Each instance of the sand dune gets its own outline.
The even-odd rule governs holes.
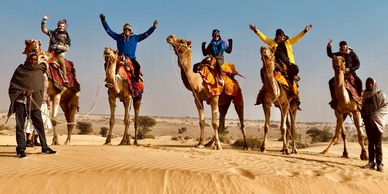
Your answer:
[[[154,140],[141,140],[140,144],[151,146],[102,146],[103,138],[96,136],[79,136],[75,135],[72,142],[78,142],[70,146],[53,146],[59,153],[55,155],[45,155],[40,153],[40,148],[28,148],[26,153],[30,156],[25,159],[19,159],[15,157],[15,136],[0,136],[0,142],[4,145],[0,147],[0,193],[385,193],[388,189],[388,174],[359,168],[366,162],[358,160],[360,149],[356,143],[349,143],[350,159],[341,158],[342,145],[335,145],[329,154],[323,155],[317,153],[323,150],[325,145],[300,150],[299,154],[286,156],[275,150],[261,153],[256,150],[245,151],[226,147],[223,151],[208,149],[198,149],[193,147],[194,142],[181,143],[174,141],[169,141],[170,137],[159,137]],[[116,137],[112,143],[118,143],[121,139]],[[384,161],[388,161],[388,154],[386,150]],[[6,146],[6,141],[14,143]]]

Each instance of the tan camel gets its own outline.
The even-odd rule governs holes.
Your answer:
[[[353,115],[353,119],[355,126],[357,130],[358,137],[358,141],[361,147],[361,151],[360,158],[362,160],[367,160],[368,156],[364,144],[364,140],[365,136],[363,132],[360,127],[361,125],[361,120],[360,105],[357,101],[350,97],[345,86],[345,59],[340,56],[335,56],[332,61],[332,65],[335,73],[334,80],[335,78],[335,93],[337,101],[337,106],[334,111],[337,119],[336,126],[335,134],[327,148],[321,153],[327,153],[330,147],[337,142],[340,132],[344,143],[344,148],[342,157],[349,158],[346,145],[346,141],[347,133],[344,127],[344,121],[348,115]]]
[[[128,129],[130,124],[129,112],[129,108],[132,98],[128,85],[116,72],[116,66],[118,55],[118,51],[109,47],[104,48],[104,53],[106,72],[106,80],[108,87],[108,97],[110,108],[111,113],[110,118],[109,132],[106,139],[105,144],[109,145],[111,144],[112,132],[115,122],[115,116],[116,98],[123,102],[124,108],[124,120],[125,130],[120,145],[130,145],[130,137]],[[135,113],[134,124],[135,133],[134,138],[134,145],[138,145],[137,138],[137,134],[139,114],[142,96],[138,96],[133,99],[133,104]]]
[[[204,135],[205,119],[203,101],[207,102],[211,106],[212,116],[212,125],[214,132],[213,140],[212,140],[206,145],[211,145],[215,142],[215,148],[221,150],[222,148],[220,144],[218,130],[224,130],[225,124],[225,116],[232,101],[233,97],[223,94],[219,96],[211,95],[206,84],[202,79],[201,74],[192,72],[192,62],[191,41],[184,40],[177,37],[173,35],[167,36],[167,41],[173,48],[178,58],[178,65],[181,70],[181,77],[184,84],[187,89],[193,93],[194,99],[199,114],[200,138],[197,147],[204,147]],[[248,149],[248,146],[246,140],[244,128],[245,126],[244,121],[243,108],[243,103],[239,105],[235,105],[236,113],[237,111],[240,121],[240,125],[244,140],[244,149]],[[218,107],[220,111],[219,127],[218,128],[217,117]],[[223,101],[222,105],[219,105],[219,101]]]
[[[55,88],[53,81],[49,79],[49,83],[47,93],[50,98],[51,106],[49,102],[50,112],[50,118],[52,119],[53,127],[53,136],[52,145],[59,145],[57,131],[56,133],[56,128],[57,122],[56,118],[58,111],[59,106],[61,107],[64,113],[66,119],[68,132],[66,141],[65,142],[65,146],[71,142],[71,135],[74,128],[75,122],[75,114],[78,110],[79,100],[80,96],[80,92],[78,92],[66,87],[62,90]],[[40,56],[44,55],[41,49],[41,43],[39,40],[30,40],[25,40],[26,47],[24,53],[27,54],[33,52],[37,52]],[[42,60],[45,57],[41,57]]]
[[[264,74],[264,83],[265,91],[263,103],[263,108],[265,116],[264,137],[262,145],[260,149],[263,153],[265,151],[265,147],[267,139],[268,132],[270,128],[270,111],[272,104],[279,108],[281,113],[281,118],[280,129],[282,133],[283,144],[283,148],[282,150],[283,154],[289,154],[288,149],[288,142],[291,136],[292,142],[292,153],[297,153],[294,137],[295,137],[296,125],[296,117],[298,105],[297,105],[295,100],[295,96],[289,94],[283,87],[279,85],[274,76],[275,63],[275,59],[273,50],[269,47],[261,47],[260,51],[263,64]],[[288,118],[288,114],[290,114],[291,125],[286,129]]]

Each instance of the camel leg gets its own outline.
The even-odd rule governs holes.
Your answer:
[[[56,128],[57,124],[56,119],[55,121],[58,112],[59,104],[61,97],[61,95],[55,95],[53,98],[52,102],[52,106],[51,115],[53,127],[53,134],[52,145],[60,145],[59,142],[57,133]]]
[[[328,146],[325,150],[320,153],[323,154],[324,154],[328,152],[331,146],[337,142],[339,136],[340,130],[341,132],[341,127],[343,127],[344,117],[343,119],[343,114],[336,111],[335,112],[337,118],[337,122],[336,125],[335,134],[332,139]]]
[[[214,148],[218,150],[222,150],[222,149],[219,138],[218,129],[218,121],[217,117],[218,113],[218,96],[216,96],[212,98],[210,104],[211,108],[212,120],[212,126],[214,131],[215,141],[215,146]]]
[[[204,146],[204,134],[205,120],[204,111],[203,102],[198,102],[198,100],[194,99],[198,112],[199,116],[200,133],[199,141],[197,145],[195,146],[198,148],[203,148]]]
[[[115,123],[115,111],[116,101],[116,97],[114,95],[108,94],[110,96],[108,97],[110,108],[110,116],[109,131],[106,140],[104,144],[107,145],[111,145],[111,140],[113,127]]]
[[[343,148],[343,153],[342,157],[345,158],[349,158],[348,152],[347,149],[347,144],[346,146],[347,142],[347,132],[345,128],[343,127],[341,127],[341,136],[343,140],[344,150]]]
[[[134,124],[135,136],[134,145],[138,145],[137,138],[137,132],[139,124],[138,123],[139,119],[139,115],[141,103],[142,97],[140,96],[133,99],[134,111],[135,112],[134,119]]]
[[[263,140],[260,150],[262,152],[266,151],[265,150],[265,146],[267,139],[268,134],[270,127],[270,114],[271,104],[270,104],[266,102],[264,103],[263,104],[263,109],[265,117],[264,130],[264,136]]]
[[[130,145],[130,140],[128,132],[130,123],[129,114],[129,106],[131,102],[131,98],[128,96],[123,100],[124,110],[124,124],[125,128],[123,136],[121,141],[119,145]]]
[[[355,111],[357,112],[353,112],[353,117],[355,126],[357,130],[358,137],[358,141],[361,147],[361,151],[360,158],[362,160],[368,160],[368,157],[366,149],[364,145],[364,141],[365,137],[364,133],[361,129],[361,115],[359,111]]]
[[[225,118],[228,110],[231,103],[231,101],[230,101],[227,103],[222,105],[218,105],[220,117],[219,118],[219,122],[218,131],[219,135],[222,135],[225,129]],[[205,147],[208,147],[213,145],[215,140],[215,136],[213,136],[211,140],[207,143],[206,142]]]
[[[286,129],[286,122],[288,114],[289,108],[288,102],[287,104],[281,104],[280,106],[282,107],[280,111],[281,111],[281,118],[280,129],[282,132],[283,142],[283,146],[282,153],[285,154],[289,154],[288,150],[288,146],[287,144],[288,142],[287,137],[288,129]]]
[[[243,102],[240,104],[236,104],[234,105],[236,112],[238,115],[240,123],[240,129],[242,133],[244,141],[244,150],[249,150],[248,144],[246,138],[245,130],[244,113],[244,106]]]
[[[291,134],[290,134],[292,142],[292,152],[290,153],[297,154],[296,141],[295,142],[296,134],[296,123],[297,109],[296,107],[292,107],[289,114],[290,114],[290,118],[291,122],[290,129]]]

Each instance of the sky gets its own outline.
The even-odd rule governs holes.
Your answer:
[[[246,119],[264,119],[262,106],[253,106],[257,94],[262,85],[259,75],[259,70],[262,65],[259,52],[260,47],[266,45],[249,29],[248,24],[255,24],[267,37],[274,37],[276,28],[282,28],[287,35],[291,37],[302,31],[307,24],[312,24],[313,28],[302,40],[293,46],[295,59],[300,69],[300,90],[302,111],[298,113],[297,120],[303,122],[335,122],[334,112],[328,105],[330,98],[328,81],[334,74],[331,64],[331,59],[326,56],[326,46],[329,39],[334,39],[333,51],[338,51],[338,42],[345,39],[358,55],[361,65],[357,73],[364,82],[368,76],[376,78],[380,90],[388,92],[388,21],[388,2],[375,0],[367,1],[325,0],[327,1],[301,0],[292,1],[284,0],[271,1],[251,0],[195,0],[115,0],[81,1],[69,0],[65,1],[53,0],[49,1],[37,0],[33,1],[21,0],[2,0],[0,7],[0,91],[0,110],[7,111],[10,103],[7,93],[11,76],[18,65],[24,62],[26,56],[22,54],[25,39],[40,39],[45,50],[48,46],[49,38],[40,31],[40,21],[45,14],[51,14],[47,23],[48,29],[55,29],[57,20],[64,18],[68,21],[68,32],[72,40],[71,49],[66,53],[66,58],[74,62],[81,87],[80,114],[109,114],[109,107],[107,97],[107,90],[104,86],[103,49],[107,46],[116,48],[116,43],[103,29],[99,19],[99,13],[105,14],[108,23],[113,31],[121,33],[123,24],[130,23],[135,34],[143,33],[151,27],[154,20],[158,20],[158,27],[152,35],[137,45],[136,57],[142,68],[145,87],[140,114],[151,116],[198,117],[191,92],[185,89],[180,78],[176,56],[166,41],[167,36],[171,34],[192,41],[193,64],[202,59],[201,46],[202,41],[210,42],[212,29],[220,29],[222,39],[234,39],[233,52],[225,55],[225,61],[235,64],[239,72],[247,78],[237,78],[243,91]],[[272,108],[271,120],[280,120],[280,115],[278,109]],[[230,120],[238,117],[232,106],[227,116]],[[123,115],[123,107],[118,100],[116,114]],[[207,106],[206,112],[209,117],[210,110]]]

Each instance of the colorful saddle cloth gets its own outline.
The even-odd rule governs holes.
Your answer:
[[[348,77],[348,79],[345,79],[345,87],[347,90],[350,96],[360,104],[362,103],[362,98],[357,92],[357,91],[354,86],[355,84],[355,79],[353,75],[351,74],[349,74]]]
[[[140,97],[142,96],[144,90],[144,86],[142,77],[140,76],[141,77],[137,80],[134,79],[134,68],[132,63],[130,59],[126,57],[124,63],[126,63],[126,65],[120,62],[122,60],[119,58],[117,63],[116,70],[117,73],[121,78],[123,80],[127,83],[130,93],[133,98]],[[140,75],[142,75],[141,69],[140,71]]]
[[[48,66],[47,75],[49,79],[49,80],[53,81],[55,87],[61,90],[65,88],[62,77],[62,71],[60,71],[60,66],[56,60],[55,59],[55,52],[51,52],[45,51],[40,57],[48,62]],[[73,62],[66,60],[65,59],[65,64],[67,71],[66,76],[69,82],[69,84],[68,88],[78,92],[80,91],[80,85],[77,80],[76,77],[76,70],[75,70]]]

